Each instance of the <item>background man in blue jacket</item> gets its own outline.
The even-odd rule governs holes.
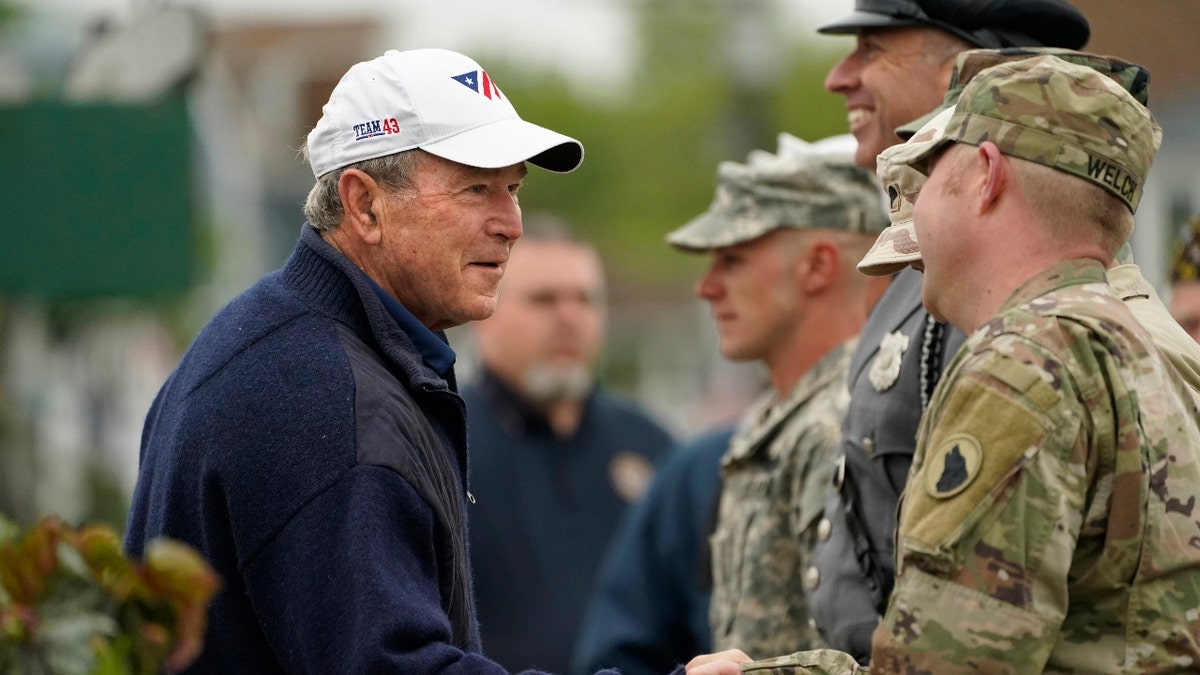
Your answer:
[[[471,488],[477,500],[471,510],[470,541],[481,634],[487,654],[510,669],[535,668],[565,673],[600,562],[623,512],[644,495],[654,473],[653,464],[671,447],[671,437],[642,407],[597,382],[595,372],[602,350],[607,315],[603,266],[596,250],[551,218],[531,218],[525,233],[511,254],[494,315],[473,325],[481,368],[462,390],[468,413]]]

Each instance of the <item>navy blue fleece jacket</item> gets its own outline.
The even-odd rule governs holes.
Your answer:
[[[269,275],[221,310],[200,333],[156,398],[144,426],[138,482],[126,533],[126,550],[140,556],[149,540],[162,534],[195,546],[221,576],[224,586],[211,605],[204,650],[189,672],[250,673],[503,673],[503,669],[480,653],[465,542],[466,449],[464,407],[454,388],[452,370],[442,376],[422,360],[411,337],[390,316],[363,273],[306,225],[295,251],[282,269]]]

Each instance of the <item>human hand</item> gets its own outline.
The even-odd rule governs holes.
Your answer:
[[[753,660],[740,650],[732,649],[712,654],[701,655],[692,659],[685,667],[687,675],[741,675],[741,663]]]

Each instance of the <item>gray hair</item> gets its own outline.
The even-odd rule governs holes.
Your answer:
[[[319,232],[329,231],[337,227],[344,215],[344,208],[339,195],[338,186],[340,178],[344,171],[351,168],[361,170],[383,185],[386,189],[397,192],[412,189],[414,175],[425,153],[418,148],[362,161],[325,173],[318,178],[305,200],[303,211],[311,226]],[[309,161],[308,147],[305,143],[300,150],[305,162]]]

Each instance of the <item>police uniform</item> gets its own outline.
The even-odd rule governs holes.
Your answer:
[[[827,502],[828,538],[818,542],[814,554],[816,586],[810,593],[814,618],[829,643],[867,662],[871,634],[883,610],[894,579],[893,545],[897,504],[909,470],[919,418],[942,368],[966,338],[959,330],[935,322],[921,306],[921,274],[910,270],[899,273],[868,319],[850,370],[851,401],[837,453],[836,482]],[[1086,18],[1065,0],[1011,0],[983,3],[918,0],[856,0],[854,12],[818,27],[819,33],[835,35],[855,34],[862,30],[913,27],[935,28],[976,47],[992,49],[1049,45],[1080,49],[1087,41],[1091,31]]]
[[[808,572],[812,615],[830,645],[852,654],[865,663],[869,659],[871,635],[884,611],[895,574],[893,545],[896,523],[896,507],[908,476],[924,397],[930,393],[944,363],[952,357],[966,338],[960,330],[934,322],[921,305],[921,274],[908,266],[893,279],[865,325],[849,368],[850,400],[837,449],[833,488],[828,494],[825,511],[828,523],[822,527],[813,555],[814,570]]]
[[[478,505],[471,515],[469,541],[480,634],[489,657],[514,672],[535,667],[552,672],[566,672],[603,558],[624,513],[638,500],[653,476],[653,466],[665,456],[674,442],[668,431],[633,401],[597,384],[587,396],[578,428],[567,438],[556,435],[543,415],[532,408],[492,371],[484,366],[463,390],[471,455],[469,480]]]

